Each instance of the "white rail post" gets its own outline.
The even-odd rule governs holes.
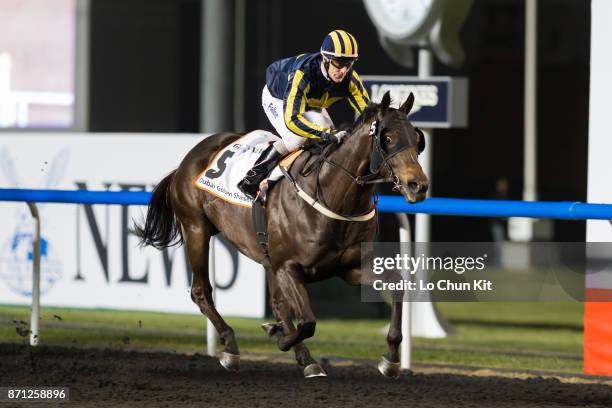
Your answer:
[[[215,258],[215,250],[214,246],[216,239],[212,236],[210,240],[209,251],[209,278],[212,288],[212,299],[216,304],[216,299]],[[207,339],[206,343],[207,345],[207,355],[212,356],[212,357],[216,356],[217,334],[215,327],[209,319],[207,319],[206,337]]]
[[[405,292],[403,301],[402,302],[402,323],[401,327],[402,335],[402,340],[400,348],[400,369],[411,369],[411,313],[410,292]],[[411,243],[410,223],[407,215],[403,213],[395,213],[400,223],[399,233],[400,245],[403,254],[405,253],[409,256],[411,256],[410,242]]]
[[[33,264],[32,287],[32,303],[30,329],[30,346],[37,346],[39,343],[39,332],[40,310],[40,277],[41,273],[40,268],[41,266],[40,221],[39,213],[35,203],[27,202],[34,221],[33,246]]]

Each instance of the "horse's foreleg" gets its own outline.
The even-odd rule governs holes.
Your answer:
[[[263,328],[270,337],[275,339],[281,349],[281,340],[286,336],[297,336],[297,331],[291,319],[291,307],[283,295],[277,281],[276,277],[271,270],[267,267],[266,274],[270,295],[270,302],[272,311],[278,323],[274,324],[267,323],[263,325]],[[304,374],[306,378],[318,376],[326,376],[325,372],[311,355],[309,350],[302,341],[293,346],[296,360],[300,366],[304,369]]]
[[[316,320],[309,303],[309,297],[300,274],[301,268],[299,265],[293,262],[287,262],[277,270],[276,277],[283,296],[289,303],[298,321],[298,326],[296,332],[284,335],[278,342],[279,347],[282,351],[286,351],[298,343],[314,335],[316,324]]]
[[[399,349],[402,339],[401,325],[402,315],[402,302],[393,302],[392,305],[391,317],[389,329],[387,336],[388,349],[388,353],[382,357],[378,367],[379,371],[385,376],[393,378],[398,378],[400,373],[400,366]]]
[[[276,301],[277,308],[272,308],[278,323],[274,325],[268,324],[264,324],[264,329],[270,337],[275,339],[281,351],[284,347],[283,341],[297,337],[297,331],[291,319],[291,309],[287,301],[283,299],[282,303]],[[308,378],[322,376],[326,376],[325,371],[311,355],[310,351],[304,343],[300,341],[292,346],[295,354],[295,358],[299,365],[303,368],[305,377]],[[282,293],[278,295],[282,298]],[[271,297],[273,296],[271,290]]]
[[[280,287],[276,276],[270,268],[266,268],[266,275],[270,299],[270,304],[273,314],[278,323],[274,324],[267,323],[261,326],[271,338],[275,338],[277,342],[285,336],[297,336],[297,331],[293,324],[291,314],[291,307],[284,296]]]
[[[387,337],[388,353],[382,357],[378,367],[379,371],[385,376],[398,379],[400,371],[399,349],[402,339],[401,326],[402,306],[402,302],[392,302],[391,320]],[[359,259],[359,252],[360,248],[356,247],[346,252],[346,262],[350,265],[347,272],[343,276],[344,280],[351,285],[368,284],[372,283],[371,275],[363,275],[361,267],[355,259]]]
[[[233,329],[225,322],[216,309],[212,296],[212,287],[209,278],[208,262],[209,256],[209,243],[211,236],[211,229],[207,227],[205,218],[204,220],[189,220],[183,224],[183,236],[186,244],[189,261],[193,272],[192,278],[191,297],[201,311],[212,323],[219,334],[219,336],[225,346],[224,352],[220,358],[220,363],[229,371],[238,371],[239,367],[239,351]]]

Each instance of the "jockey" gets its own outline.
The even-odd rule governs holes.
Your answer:
[[[336,131],[326,108],[341,100],[347,100],[359,115],[366,107],[370,98],[353,66],[358,58],[358,47],[354,36],[343,30],[334,30],[326,36],[319,52],[310,54],[303,54],[273,62],[266,70],[266,82],[262,94],[262,106],[268,118],[282,139],[270,145],[260,156],[253,167],[238,184],[238,188],[252,200],[256,198],[261,181],[274,167],[282,157],[300,148],[308,138],[339,143],[347,135],[347,131]]]

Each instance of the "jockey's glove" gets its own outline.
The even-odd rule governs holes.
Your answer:
[[[342,143],[343,139],[348,135],[348,132],[344,130],[341,130],[334,133],[324,133],[322,137],[321,138],[322,141],[327,142],[331,142],[339,144]]]

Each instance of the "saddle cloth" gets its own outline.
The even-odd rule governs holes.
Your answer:
[[[254,164],[260,155],[270,143],[280,140],[277,136],[270,132],[262,130],[255,130],[243,136],[219,151],[207,168],[192,182],[197,187],[233,204],[250,208],[252,207],[251,201],[237,188],[238,184]],[[277,165],[268,178],[269,181],[274,181],[283,176]]]

